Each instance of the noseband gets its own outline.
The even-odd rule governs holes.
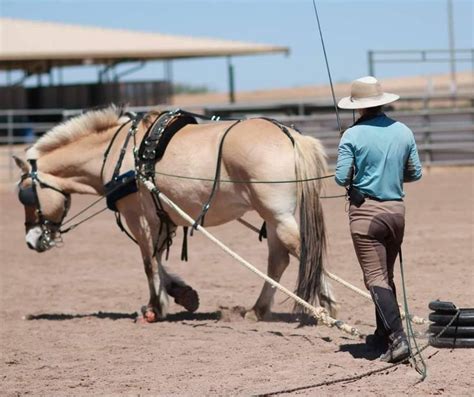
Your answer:
[[[30,177],[32,181],[32,185],[25,188],[20,186],[18,195],[19,201],[25,206],[34,207],[39,221],[33,222],[25,222],[25,226],[28,227],[40,226],[42,230],[41,240],[40,242],[43,246],[43,248],[50,247],[55,244],[53,237],[54,232],[58,232],[69,209],[70,205],[70,194],[66,193],[60,189],[56,188],[41,180],[38,175],[37,160],[35,159],[29,159],[28,161],[31,166],[31,171],[22,175],[20,183]],[[65,198],[63,213],[59,222],[55,222],[46,218],[43,213],[37,191],[38,187],[42,189],[50,189],[62,194]]]

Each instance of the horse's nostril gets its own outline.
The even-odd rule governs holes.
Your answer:
[[[27,246],[31,249],[35,249],[35,247],[29,242],[27,242]]]

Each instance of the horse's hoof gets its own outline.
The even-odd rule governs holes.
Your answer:
[[[198,309],[199,305],[199,298],[198,294],[194,289],[189,286],[184,286],[182,287],[175,287],[174,291],[174,301],[179,305],[183,306],[186,310],[190,312],[194,312]]]
[[[143,316],[144,320],[148,323],[153,323],[158,321],[158,317],[156,313],[155,312],[151,310],[147,310],[144,314]]]
[[[137,318],[137,322],[143,324],[152,323],[156,322],[161,318],[153,308],[149,306],[142,306],[141,310],[142,316]]]

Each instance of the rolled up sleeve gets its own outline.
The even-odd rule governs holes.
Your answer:
[[[351,180],[352,167],[354,163],[354,150],[353,145],[348,137],[347,138],[347,132],[342,138],[339,145],[338,150],[338,155],[336,168],[335,175],[335,180],[338,185],[342,186],[346,186],[350,184]]]

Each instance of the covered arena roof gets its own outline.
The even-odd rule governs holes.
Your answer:
[[[141,60],[161,60],[187,58],[260,54],[265,53],[288,53],[290,49],[286,47],[243,42],[139,32],[116,29],[107,29],[103,28],[5,18],[0,18],[0,69],[21,69],[27,72],[33,73],[59,66],[103,64]]]

